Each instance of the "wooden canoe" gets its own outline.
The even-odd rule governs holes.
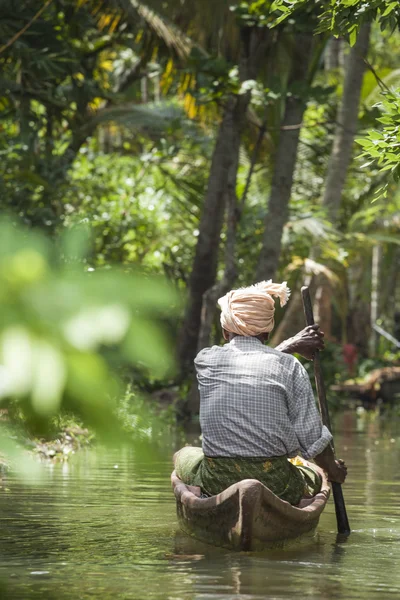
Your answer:
[[[218,495],[207,498],[200,498],[200,489],[185,485],[177,476],[174,470],[171,477],[172,484],[177,503],[177,513],[180,526],[186,533],[206,543],[240,551],[259,551],[267,548],[282,547],[290,541],[313,536],[330,494],[329,485],[324,475],[321,492],[310,499],[303,499],[297,507],[280,499],[270,490],[257,480],[247,479],[233,485]]]

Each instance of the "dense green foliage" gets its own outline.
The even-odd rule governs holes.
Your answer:
[[[376,162],[381,171],[390,173],[396,183],[400,180],[400,99],[399,92],[393,91],[387,91],[382,102],[378,104],[384,115],[378,118],[378,122],[384,125],[379,131],[378,129],[369,130],[366,138],[357,140],[359,144],[364,148],[361,157],[370,159]],[[388,182],[384,187],[380,188],[377,193],[382,192],[385,197],[387,197],[388,191]],[[367,166],[372,163],[366,163]]]
[[[296,16],[297,12],[306,6],[314,5],[318,13],[319,21],[317,31],[329,31],[336,35],[345,35],[349,37],[350,44],[354,46],[361,23],[378,21],[381,29],[395,30],[398,26],[400,15],[400,8],[397,1],[393,0],[320,0],[316,2],[312,0],[274,0],[271,8],[281,14],[274,24],[278,24],[289,17]],[[257,4],[268,4],[264,1]]]
[[[29,430],[36,435],[46,433],[59,412],[72,412],[94,428],[103,439],[113,440],[120,430],[116,413],[117,402],[125,393],[121,380],[124,370],[161,378],[172,374],[173,362],[169,353],[164,324],[178,308],[175,291],[162,280],[146,278],[134,270],[96,269],[88,265],[86,255],[88,247],[87,233],[84,228],[72,228],[53,244],[41,234],[19,228],[5,220],[0,225],[0,282],[1,290],[0,347],[1,375],[0,398],[7,401],[8,414],[22,410]]]

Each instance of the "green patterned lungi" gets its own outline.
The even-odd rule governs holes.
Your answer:
[[[181,449],[175,456],[175,468],[177,476],[187,485],[199,486],[204,493],[210,496],[218,494],[233,484],[245,479],[257,479],[267,487],[280,498],[294,505],[298,504],[302,497],[311,497],[320,491],[322,482],[320,474],[310,466],[303,464],[302,458],[290,459],[284,456],[269,458],[215,458],[205,457],[201,448],[188,446]]]

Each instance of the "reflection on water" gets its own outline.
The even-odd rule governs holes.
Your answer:
[[[382,422],[365,415],[346,414],[341,421],[342,434],[336,436],[337,450],[349,465],[349,478],[344,489],[348,513],[353,532],[349,539],[339,543],[336,539],[334,508],[331,500],[321,519],[317,537],[311,544],[260,554],[238,554],[204,545],[188,538],[177,530],[174,502],[169,483],[173,446],[149,453],[137,448],[108,452],[93,450],[76,456],[70,464],[47,467],[46,482],[39,487],[24,485],[10,478],[1,483],[0,496],[0,598],[15,599],[142,599],[146,598],[180,600],[253,600],[262,598],[357,599],[396,598],[400,597],[400,511],[398,498],[400,490],[400,432],[393,421]]]

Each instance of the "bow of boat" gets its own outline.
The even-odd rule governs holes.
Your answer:
[[[306,535],[312,535],[316,528],[321,514],[325,507],[330,493],[329,485],[324,475],[321,492],[312,498],[303,500],[299,506],[293,506],[279,498],[259,481],[252,479],[244,480],[231,486],[218,495],[207,498],[200,498],[200,490],[186,485],[173,472],[171,478],[177,504],[178,519],[183,530],[190,535],[208,543],[237,550],[255,550],[282,545],[287,541],[297,539]]]

